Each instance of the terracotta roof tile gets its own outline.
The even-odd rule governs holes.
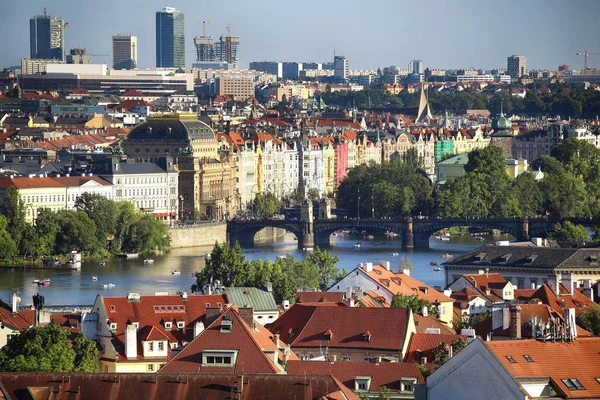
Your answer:
[[[439,345],[439,344],[443,342],[448,345],[459,338],[467,339],[467,337],[463,335],[451,334],[430,334],[424,333],[422,334],[418,333],[412,335],[406,357],[405,362],[420,362],[420,357],[426,357],[428,363],[432,363],[435,358],[435,351]]]

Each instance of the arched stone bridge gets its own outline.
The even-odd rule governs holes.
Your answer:
[[[243,244],[250,245],[254,243],[254,236],[260,230],[266,227],[272,227],[284,229],[295,234],[300,247],[311,247],[315,245],[329,245],[333,233],[340,230],[376,231],[397,233],[401,236],[403,247],[428,247],[430,236],[441,229],[458,226],[464,226],[496,229],[511,234],[518,240],[528,240],[532,237],[547,237],[557,223],[566,221],[565,219],[549,218],[532,219],[522,218],[505,219],[483,218],[470,219],[460,218],[445,218],[443,219],[415,219],[411,221],[403,220],[375,219],[316,219],[311,223],[294,220],[274,220],[268,219],[241,221],[229,221],[227,228],[229,242],[238,241]],[[568,219],[574,223],[590,227],[591,219]]]

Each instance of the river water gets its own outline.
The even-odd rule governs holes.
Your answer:
[[[189,291],[195,280],[193,273],[202,269],[205,262],[203,255],[211,250],[211,246],[195,248],[176,249],[154,257],[154,263],[144,264],[143,259],[124,260],[115,258],[106,261],[106,266],[101,266],[94,262],[83,262],[80,270],[34,269],[6,268],[0,270],[0,298],[9,304],[13,292],[17,291],[22,300],[20,306],[32,304],[32,296],[38,292],[45,297],[45,305],[92,305],[97,294],[110,295],[125,295],[130,292],[148,295],[158,292],[168,292],[173,294],[182,290]],[[444,272],[434,271],[430,261],[435,261],[440,264],[446,260],[441,257],[445,252],[456,256],[487,243],[492,243],[496,240],[508,240],[506,235],[486,235],[482,241],[474,240],[474,236],[452,236],[449,241],[441,241],[431,236],[429,249],[418,249],[402,250],[400,238],[388,239],[383,236],[377,236],[372,240],[364,240],[357,234],[339,234],[333,237],[333,244],[326,249],[332,254],[339,256],[338,269],[345,268],[349,271],[361,262],[390,261],[393,269],[398,269],[402,256],[413,264],[412,276],[432,286],[444,285]],[[303,251],[299,250],[293,234],[287,234],[279,240],[244,248],[246,259],[274,259],[280,254],[294,255],[297,259],[302,257]],[[38,286],[32,280],[50,278],[50,286]],[[114,288],[104,288],[103,283],[114,283]],[[173,270],[179,270],[181,275],[172,275]],[[358,240],[362,241],[360,248],[355,246]],[[97,276],[97,281],[92,280],[92,276]],[[400,255],[391,255],[396,251]]]

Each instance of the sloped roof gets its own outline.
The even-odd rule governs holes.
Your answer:
[[[51,395],[53,400],[70,400],[76,398],[93,400],[120,399],[136,399],[159,400],[166,399],[189,400],[205,399],[210,400],[224,400],[231,399],[232,393],[241,389],[241,378],[238,374],[222,373],[184,374],[182,373],[123,373],[119,374],[85,373],[0,373],[0,383],[6,390],[6,394],[12,399],[21,399],[21,393],[28,393],[28,388],[38,388],[43,391],[45,396]],[[273,400],[288,400],[300,394],[307,400],[332,399],[360,400],[357,396],[332,376],[320,375],[285,375],[268,373],[244,376],[244,389],[239,396],[240,400],[266,399]],[[61,386],[61,391],[56,390],[58,382]]]
[[[0,177],[0,189],[5,189],[10,187],[14,187],[17,189],[46,188],[47,187],[66,187],[65,184],[50,177],[38,177],[36,176],[31,178],[27,177],[16,177],[12,178],[6,177]]]
[[[191,118],[150,118],[149,120],[134,127],[127,136],[127,140],[141,139],[146,140],[172,140],[185,141],[199,139],[215,139],[215,134],[209,126],[200,120]]]
[[[436,334],[418,333],[412,335],[406,357],[405,362],[420,362],[420,357],[427,357],[427,362],[432,363],[435,358],[435,351],[440,343],[444,342],[446,345],[450,345],[451,343],[459,338],[467,339],[467,337],[463,335],[453,334]]]
[[[351,361],[330,362],[322,361],[289,361],[286,368],[289,375],[330,375],[336,377],[348,388],[354,388],[354,381],[357,376],[371,376],[371,381],[370,392],[377,392],[384,386],[388,389],[395,392],[401,390],[401,378],[417,378],[417,383],[421,384],[425,383],[425,379],[415,363],[402,362],[386,363],[378,363]]]
[[[297,292],[295,299],[295,303],[302,303],[325,302],[332,302],[336,303],[344,300],[345,292]]]
[[[600,338],[580,338],[570,343],[556,342],[545,342],[533,340],[505,341],[484,342],[503,365],[515,378],[536,377],[549,377],[559,389],[569,398],[600,398],[600,385],[596,379],[600,374],[597,366],[600,366]],[[579,390],[570,390],[561,379],[577,379],[585,389]],[[525,360],[525,354],[532,358],[532,363]],[[516,362],[509,362],[508,356],[512,357]]]
[[[124,334],[128,322],[138,322],[140,329],[147,327],[153,327],[157,329],[167,337],[170,343],[176,343],[180,345],[191,341],[193,337],[193,328],[196,321],[205,321],[207,307],[218,307],[227,303],[224,295],[188,295],[187,301],[178,295],[167,295],[165,296],[141,296],[139,301],[129,301],[126,296],[102,297],[106,315],[113,322],[117,323],[117,328],[113,335],[113,343],[124,360],[125,342]],[[174,322],[171,330],[164,329],[163,321],[169,321]],[[185,329],[179,329],[174,321],[184,321]]]
[[[252,307],[256,311],[277,311],[278,308],[271,292],[252,287],[227,287],[223,292],[227,299],[229,304],[236,305],[240,307]]]
[[[455,331],[444,323],[434,318],[433,316],[429,315],[426,317],[419,314],[414,313],[413,316],[417,333],[426,333],[427,328],[433,328],[440,329],[440,334],[455,334]]]
[[[18,330],[27,328],[33,325],[34,321],[27,317],[23,314],[19,312],[13,315],[11,306],[0,299],[0,321],[9,326]]]
[[[369,308],[347,307],[326,307],[311,305],[295,304],[277,320],[268,326],[271,332],[280,334],[280,339],[293,347],[315,347],[326,346],[332,348],[347,348],[388,349],[392,351],[398,351],[402,349],[408,329],[410,310],[402,308]],[[368,330],[371,334],[370,341],[364,341],[364,335]],[[330,336],[325,335],[329,330],[333,334]]]
[[[168,372],[218,372],[253,373],[277,373],[282,371],[262,350],[280,352],[272,339],[272,335],[266,330],[255,329],[254,326],[248,326],[240,316],[234,306],[223,313],[208,327],[171,360],[164,365],[161,371]],[[238,350],[236,362],[233,367],[202,366],[202,352],[208,350]],[[232,324],[230,331],[221,332],[221,324],[226,316],[230,316]],[[255,336],[266,336],[258,343]]]

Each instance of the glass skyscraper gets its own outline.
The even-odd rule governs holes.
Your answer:
[[[160,11],[156,12],[156,67],[163,67],[185,68],[185,45],[184,22],[184,14],[175,8],[167,7]]]
[[[46,8],[43,15],[35,16],[30,19],[30,58],[35,59],[53,59],[64,60],[64,21],[60,18],[47,15]]]

